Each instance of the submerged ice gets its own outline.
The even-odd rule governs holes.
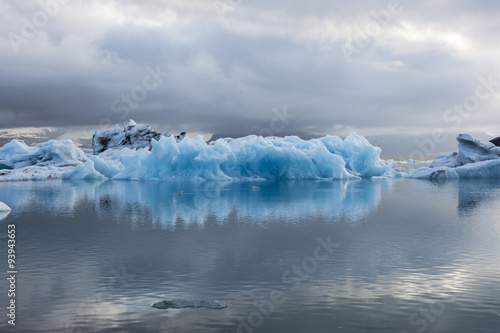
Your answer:
[[[227,306],[226,304],[217,300],[194,300],[174,299],[169,300],[165,300],[153,304],[150,306],[160,309],[171,309],[194,308],[200,308],[213,309],[218,310],[226,308]]]

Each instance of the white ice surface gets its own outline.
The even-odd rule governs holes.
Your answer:
[[[420,168],[405,175],[405,177],[411,178],[430,179],[445,179],[468,178],[496,178],[500,177],[500,147],[496,146],[490,142],[480,140],[466,134],[461,134],[457,137],[458,145],[458,151],[448,155],[439,157],[428,166]]]
[[[11,210],[11,208],[4,203],[0,201],[0,212],[12,211]]]

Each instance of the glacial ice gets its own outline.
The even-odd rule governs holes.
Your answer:
[[[23,141],[19,141],[14,139],[0,148],[0,160],[5,160],[14,155],[21,155],[30,153],[31,151],[30,147],[26,145]]]
[[[7,217],[10,213],[11,212],[11,208],[4,203],[0,201],[0,221],[1,221]]]
[[[392,177],[398,174],[380,160],[380,149],[371,145],[364,137],[352,133],[344,139],[334,136],[326,136],[319,139],[303,140],[295,136],[282,137],[263,137],[252,135],[236,139],[226,138],[207,143],[200,137],[193,139],[188,137],[168,136],[160,136],[158,140],[151,138],[151,148],[131,148],[127,146],[107,149],[97,155],[86,154],[68,140],[57,141],[53,140],[30,148],[21,142],[13,141],[0,149],[0,164],[5,166],[0,169],[0,181],[13,180],[42,180],[53,178],[93,180],[98,179],[157,180],[264,180],[345,179],[379,177]],[[136,128],[142,125],[128,125]]]
[[[447,179],[470,178],[496,178],[500,177],[500,148],[491,142],[484,141],[474,138],[467,134],[461,134],[457,136],[458,146],[458,152],[454,152],[448,155],[438,157],[426,167],[420,168],[408,173],[405,177],[411,178],[430,179]]]
[[[168,137],[173,136],[169,133],[160,133],[153,130],[146,124],[137,124],[134,120],[130,119],[124,122],[124,128],[123,132],[117,124],[113,129],[99,130],[96,131],[92,139],[93,149],[93,154],[97,155],[111,148],[121,148],[125,147],[133,149],[142,148],[146,148],[151,149],[151,140],[158,140],[162,137]],[[185,131],[175,138],[179,141],[183,139],[185,135]]]
[[[202,308],[219,310],[228,307],[225,303],[215,300],[194,300],[174,299],[166,300],[152,304],[151,306],[160,309],[172,309],[193,308]]]
[[[11,208],[4,203],[0,201],[0,212],[11,211]]]
[[[342,179],[388,175],[392,175],[392,169],[379,160],[380,150],[370,145],[366,139],[353,133],[344,140],[337,137],[329,136],[319,139],[305,140],[292,136],[282,138],[270,137],[265,138],[253,135],[236,139],[221,139],[208,144],[199,137],[195,140],[188,138],[178,142],[172,137],[163,137],[158,141],[152,141],[152,150],[134,154],[123,154],[120,159],[124,169],[112,178],[117,179],[161,180],[170,179],[204,179],[215,180],[248,179]]]
[[[34,147],[29,147],[22,141],[13,140],[0,148],[0,164],[5,169],[17,169],[35,165],[39,167],[48,166],[64,167],[65,166],[75,166],[88,159],[83,152],[75,146],[71,140],[51,140],[47,142],[41,143]]]
[[[117,125],[114,129],[95,131],[93,151],[79,149],[69,140],[53,140],[30,147],[21,141],[13,140],[0,148],[0,181],[61,179],[92,180],[118,179],[123,180],[210,180],[223,181],[246,180],[304,180],[378,178],[402,177],[429,179],[476,178],[500,177],[500,148],[492,143],[474,139],[470,135],[462,134],[458,136],[458,152],[439,157],[426,167],[408,169],[403,162],[385,162],[380,159],[381,149],[373,146],[362,136],[352,133],[344,139],[337,136],[325,136],[319,139],[303,140],[296,136],[278,137],[264,137],[253,135],[235,139],[226,138],[207,143],[200,137],[194,139],[181,135],[160,134],[150,129],[149,125],[137,124],[131,120],[125,123],[123,132]]]

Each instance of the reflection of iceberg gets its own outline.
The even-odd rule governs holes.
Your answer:
[[[153,225],[160,228],[174,228],[179,223],[186,227],[197,225],[203,226],[208,216],[216,217],[217,223],[224,223],[231,214],[236,214],[244,220],[250,220],[254,223],[261,223],[265,221],[281,220],[293,223],[299,222],[306,216],[316,215],[323,216],[327,221],[338,220],[344,217],[351,221],[358,221],[372,212],[380,203],[382,187],[391,185],[391,181],[379,181],[362,180],[347,182],[312,181],[290,182],[260,182],[258,191],[253,190],[252,183],[214,182],[179,182],[173,183],[155,182],[151,183],[106,181],[101,183],[96,183],[93,196],[98,215],[111,215],[118,221],[125,211],[133,225],[150,213]],[[174,194],[181,190],[185,193],[182,197]]]
[[[86,200],[86,193],[87,185],[96,186],[82,182],[78,187],[70,182],[52,181],[47,182],[15,182],[3,183],[0,187],[0,198],[4,197],[8,197],[10,206],[16,211],[35,210],[50,212],[59,215],[71,215],[82,202]]]
[[[0,211],[0,221],[1,221],[7,217],[10,213],[10,211]]]
[[[26,182],[3,183],[0,189],[0,198],[9,196],[16,211],[39,209],[55,212],[60,215],[71,215],[81,205],[92,201],[98,216],[117,221],[128,221],[132,226],[151,222],[154,228],[171,229],[178,227],[203,226],[210,217],[214,217],[217,223],[226,223],[232,214],[237,214],[242,220],[254,223],[267,223],[278,219],[292,223],[298,223],[306,216],[319,216],[330,222],[345,218],[351,221],[358,221],[374,211],[380,202],[383,188],[392,186],[392,180],[320,181],[259,182],[257,191],[253,189],[254,182],[206,182],[186,181],[164,182],[148,182],[112,181],[108,180],[97,182],[76,181]],[[175,194],[181,190],[185,192],[183,196]]]
[[[316,215],[322,216],[327,220],[338,220],[343,217],[353,221],[358,221],[372,212],[380,203],[382,187],[392,183],[385,181],[377,181],[364,180],[347,182],[319,182],[313,181],[291,182],[264,182],[259,184],[259,190],[254,192],[252,184],[247,183],[217,182],[191,182],[163,183],[119,182],[109,181],[96,184],[94,196],[95,206],[99,215],[113,215],[117,221],[124,212],[128,212],[132,225],[142,219],[150,210],[154,226],[161,228],[174,228],[179,223],[187,227],[193,225],[203,226],[208,216],[216,217],[217,223],[224,223],[231,214],[237,214],[240,218],[257,223],[279,220],[295,223],[300,222],[305,216]],[[172,195],[180,190],[184,190],[184,196]]]
[[[500,179],[488,180],[461,180],[458,187],[458,207],[460,214],[472,212],[478,208],[481,204],[493,201],[498,200],[498,190],[500,186]]]
[[[225,303],[215,300],[194,300],[174,299],[166,300],[152,304],[151,306],[160,309],[171,309],[192,308],[202,308],[219,310],[228,307]]]

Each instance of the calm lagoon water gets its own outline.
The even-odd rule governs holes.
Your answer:
[[[59,181],[0,183],[0,199],[13,209],[0,224],[0,236],[3,276],[7,275],[7,226],[15,223],[17,244],[16,327],[7,324],[8,284],[4,277],[0,283],[2,318],[0,332],[356,332],[454,332],[500,332],[500,180],[434,182],[411,180],[363,180],[357,181],[224,183],[216,182],[135,182],[125,181],[81,182]],[[222,310],[198,309],[177,309],[161,310],[150,307],[152,303],[173,298],[223,301],[229,306]]]

